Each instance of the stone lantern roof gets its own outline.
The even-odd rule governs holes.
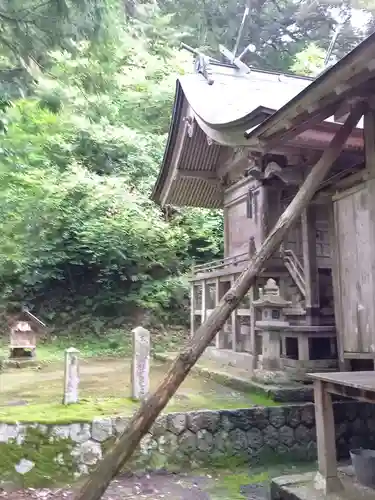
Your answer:
[[[274,279],[270,278],[267,282],[264,288],[264,292],[262,296],[257,300],[252,303],[256,307],[270,307],[273,309],[283,309],[291,305],[291,302],[284,299],[280,294],[279,288]]]

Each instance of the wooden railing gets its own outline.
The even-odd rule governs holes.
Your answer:
[[[240,263],[244,262],[248,260],[248,253],[244,253],[232,257],[228,257],[221,259],[216,260],[208,263],[193,266],[192,271],[194,277],[200,274],[223,270],[223,269],[238,265]]]
[[[291,249],[286,249],[282,244],[280,248],[280,253],[283,260],[284,264],[297,286],[303,297],[307,296],[306,295],[306,285],[305,278],[304,269],[299,259]]]

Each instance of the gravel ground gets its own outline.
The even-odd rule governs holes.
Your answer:
[[[215,492],[215,480],[210,476],[197,476],[185,474],[155,474],[138,477],[119,477],[113,481],[102,500],[131,500],[135,499],[156,500],[216,500],[229,498],[223,491]],[[0,491],[0,497],[9,500],[73,500],[73,490],[61,489],[43,489],[39,490],[33,489],[13,491]],[[243,500],[267,500],[267,486],[263,484],[243,485],[238,493],[238,499],[241,492]]]

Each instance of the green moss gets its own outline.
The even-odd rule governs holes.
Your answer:
[[[35,428],[28,428],[22,446],[18,445],[15,441],[6,443],[0,443],[0,476],[2,480],[11,481],[17,485],[25,488],[30,487],[42,487],[51,484],[66,484],[74,477],[74,466],[71,454],[74,444],[70,439],[62,439],[51,435],[48,431],[44,433]],[[24,474],[19,474],[14,467],[23,459],[28,460],[34,463],[34,467],[28,472]]]
[[[137,405],[129,399],[125,398],[106,398],[108,399],[82,401],[81,403],[69,405],[44,403],[13,407],[2,408],[0,412],[0,422],[12,423],[19,422],[27,423],[60,424],[65,424],[75,422],[90,422],[96,417],[112,415],[131,415]]]

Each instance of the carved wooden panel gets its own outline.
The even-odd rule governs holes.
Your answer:
[[[375,352],[375,320],[374,293],[375,275],[374,260],[375,250],[374,227],[375,221],[372,217],[375,200],[370,196],[368,187],[371,182],[374,188],[374,181],[370,182],[348,192],[335,201],[334,206],[335,227],[337,251],[337,270],[340,292],[334,299],[339,302],[341,333],[341,344],[343,352],[366,353]]]

